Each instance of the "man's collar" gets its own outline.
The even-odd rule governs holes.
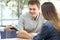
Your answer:
[[[35,20],[39,20],[38,19],[40,15],[40,12],[39,12]],[[31,19],[34,20],[34,19],[30,14],[29,12],[29,14]]]

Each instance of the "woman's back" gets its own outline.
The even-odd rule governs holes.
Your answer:
[[[42,26],[41,32],[36,36],[32,39],[35,40],[44,40],[42,39],[47,40],[59,40],[59,36],[57,31],[49,21],[45,21]]]

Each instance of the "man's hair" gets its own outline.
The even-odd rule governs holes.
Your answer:
[[[29,4],[33,5],[36,4],[38,8],[40,5],[40,1],[38,0],[29,0],[28,2],[28,6]]]

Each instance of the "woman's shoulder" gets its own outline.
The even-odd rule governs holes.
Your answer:
[[[46,20],[43,22],[43,26],[45,26],[49,28],[52,28],[53,26],[50,21]]]

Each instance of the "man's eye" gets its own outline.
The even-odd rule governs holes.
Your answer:
[[[29,10],[32,10],[30,7]]]

